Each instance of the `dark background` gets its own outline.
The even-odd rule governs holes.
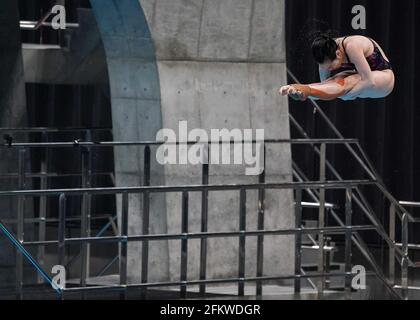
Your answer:
[[[105,85],[67,85],[27,83],[26,87],[27,107],[29,127],[76,128],[112,128],[111,107],[109,97],[109,87]],[[48,172],[73,173],[81,172],[81,154],[69,149],[50,149],[48,157]],[[38,21],[56,4],[60,4],[55,0],[19,0],[20,20]],[[30,30],[21,30],[22,43],[47,44],[60,44],[60,38],[64,34],[51,28],[45,27],[36,31]],[[97,148],[92,150],[92,172],[112,173],[114,166],[112,149]],[[90,0],[65,0],[66,23],[78,23],[78,9],[90,8]],[[81,187],[81,177],[48,178],[48,188],[74,188]],[[97,201],[93,199],[92,204],[94,214],[106,214],[115,212],[114,202],[111,197],[108,199],[102,198]],[[73,141],[77,139],[83,140],[87,138],[83,132],[75,132],[71,133],[49,133],[49,141]],[[34,172],[41,171],[41,163],[45,150],[34,150],[31,154],[31,164]],[[110,177],[101,175],[92,178],[92,186],[105,187],[115,185]],[[92,132],[92,140],[97,141],[112,141],[112,131]],[[80,215],[80,199],[74,199],[68,203],[69,215]],[[48,214],[54,216],[58,205],[57,199],[48,199]],[[34,134],[30,137],[32,142],[38,142],[42,137],[38,134]],[[40,179],[33,179],[34,189],[40,188]],[[37,200],[35,200],[35,208],[37,208]],[[47,21],[51,21],[50,17]]]
[[[340,131],[346,138],[357,138],[368,155],[390,191],[399,200],[420,201],[420,128],[417,124],[420,120],[420,109],[417,103],[419,80],[417,76],[420,66],[416,53],[420,48],[418,38],[420,30],[420,1],[412,0],[286,0],[286,31],[287,65],[302,83],[319,82],[318,68],[310,53],[310,43],[302,40],[308,35],[307,31],[316,26],[315,19],[325,22],[341,36],[358,34],[368,36],[376,40],[385,52],[393,66],[396,78],[395,88],[392,94],[384,99],[360,99],[344,102],[340,100],[319,102],[322,108]],[[337,138],[318,115],[313,113],[313,108],[309,102],[297,102],[290,100],[290,112],[306,130],[312,138]],[[340,174],[347,178],[363,178],[363,173],[344,148],[334,148],[330,147],[327,158],[334,163]],[[318,178],[318,165],[309,149],[304,150],[295,148],[295,159],[311,178]],[[386,225],[388,206],[378,192],[368,189],[366,194],[376,213]],[[353,18],[352,9],[356,4],[365,6],[367,14],[367,30],[353,30],[351,23]],[[370,242],[380,241],[376,236],[370,235]],[[367,221],[359,216],[355,217],[356,221],[362,223]],[[291,130],[294,138],[300,137],[295,130]]]

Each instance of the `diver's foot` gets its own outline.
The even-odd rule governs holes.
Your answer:
[[[292,100],[301,101],[305,101],[307,99],[304,94],[305,93],[303,93],[299,91],[293,91],[295,92],[291,92],[288,94],[290,98],[294,99]]]
[[[311,89],[309,85],[295,84],[289,85],[294,89],[289,95],[292,99],[300,101],[304,101],[309,97],[311,93]]]
[[[293,99],[299,101],[305,101],[308,97],[310,93],[310,87],[306,85],[294,84],[290,85],[284,86],[279,89],[279,93],[283,95],[283,96],[287,95]]]

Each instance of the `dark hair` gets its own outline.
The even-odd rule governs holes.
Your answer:
[[[323,63],[326,59],[333,60],[336,58],[336,53],[338,46],[335,40],[327,33],[323,33],[318,35],[317,35],[315,39],[313,40],[311,48],[312,48],[312,53],[315,60],[319,63]]]
[[[302,26],[297,33],[296,38],[290,40],[289,44],[287,46],[287,53],[289,61],[293,64],[293,68],[297,73],[306,71],[308,67],[307,61],[311,58],[311,47],[315,40],[322,35],[326,35],[330,38],[338,38],[341,34],[336,30],[331,28],[330,24],[324,21],[317,19],[309,19],[304,21]]]

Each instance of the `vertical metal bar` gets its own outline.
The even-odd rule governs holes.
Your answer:
[[[403,299],[407,300],[408,298],[408,263],[409,265],[408,258],[409,258],[408,253],[408,215],[404,212],[402,219],[402,248],[403,254],[401,268],[401,279],[402,295]]]
[[[82,197],[82,203],[81,226],[81,237],[90,237],[90,207],[89,202],[90,195],[85,193]],[[81,243],[81,271],[80,286],[85,288],[86,284],[86,279],[89,273],[89,260],[88,243]],[[89,169],[89,150],[86,148],[82,148],[82,188],[90,188]]]
[[[39,241],[45,241],[46,237],[46,222],[45,220],[47,216],[47,197],[42,195],[39,199],[39,218],[40,218],[38,231],[38,235]],[[43,157],[41,160],[41,174],[47,174],[48,172],[49,148],[44,148],[43,153]],[[38,260],[40,265],[44,265],[45,259],[45,246],[38,246]],[[40,180],[40,189],[44,190],[48,189],[48,177],[42,176]],[[42,142],[48,142],[48,135],[45,131],[42,134]],[[38,283],[43,283],[44,279],[41,275],[38,275]]]
[[[296,294],[301,292],[301,257],[302,237],[302,233],[300,232],[295,234],[295,270],[294,291]],[[302,200],[302,189],[298,188],[296,189],[295,212],[295,229],[302,229],[302,208],[301,204]]]
[[[245,250],[246,238],[244,234],[239,236],[239,257],[238,276],[239,280],[238,285],[238,296],[244,296],[244,283],[243,279],[245,278]],[[246,231],[246,189],[241,188],[240,193],[240,201],[239,224],[239,228],[240,232]]]
[[[22,254],[20,250],[16,250],[16,291],[17,299],[23,299],[23,258]],[[22,244],[24,240],[24,222],[25,200],[25,196],[18,196],[17,221],[17,240]],[[19,149],[18,160],[18,165],[19,175],[18,186],[20,190],[25,189],[25,159],[26,149],[22,148],[23,149]]]
[[[127,285],[127,259],[128,247],[127,240],[120,243],[120,255],[119,259],[120,263],[120,285]],[[127,192],[122,193],[122,199],[121,232],[121,236],[125,238],[128,234],[128,222],[129,200],[129,196]],[[120,296],[121,299],[126,299],[127,295],[127,289]]]
[[[258,215],[257,230],[264,230],[265,218],[265,189],[261,187],[258,191]],[[263,277],[263,271],[264,249],[264,235],[258,235],[257,238],[257,270],[256,277]],[[264,144],[263,153],[264,169],[259,176],[259,183],[261,184],[265,183],[265,176],[266,172],[265,170],[266,148]],[[262,296],[262,282],[259,280],[257,280],[256,285],[256,296]]]
[[[319,234],[318,245],[319,243],[318,266],[318,273],[324,273],[325,260],[324,249],[324,233],[322,230]],[[319,211],[318,228],[325,228],[325,189],[321,188],[319,191],[319,201],[320,205],[319,207]],[[325,172],[326,166],[326,144],[322,142],[320,150],[320,182],[325,182],[326,176],[325,178],[326,170]],[[322,276],[318,280],[318,291],[321,295],[323,293],[325,286],[325,280]]]
[[[391,203],[389,211],[389,234],[390,238],[393,242],[395,244],[396,219],[396,211],[395,204]],[[392,285],[395,285],[395,248],[391,246],[389,246],[389,278]]]
[[[85,150],[87,151],[86,158],[86,168],[87,172],[86,177],[86,188],[92,188],[92,150],[89,146]],[[86,220],[86,236],[89,237],[91,236],[91,228],[92,206],[92,195],[86,193],[86,213],[87,211]],[[90,277],[90,270],[91,244],[87,242],[86,247],[86,277]],[[88,129],[86,132],[86,141],[92,142],[92,132]]]
[[[201,232],[208,232],[208,190],[202,190],[201,213]],[[207,238],[200,238],[200,280],[206,280],[207,253]],[[204,159],[202,167],[202,185],[208,185],[209,181],[209,146],[208,144],[205,146],[206,150],[206,159]],[[199,285],[200,294],[205,296],[206,288],[206,284],[204,283]]]
[[[188,253],[188,236],[184,234],[188,233],[188,224],[189,214],[188,210],[189,204],[189,195],[187,190],[182,193],[182,231],[181,231],[184,235],[181,240],[181,259],[180,282],[181,280],[180,292],[181,298],[187,298],[187,285],[183,282],[187,282]]]
[[[345,236],[345,273],[351,273],[351,261],[352,253],[351,249],[352,241],[352,227],[351,229],[352,221],[352,191],[351,187],[346,189],[345,206],[345,223],[346,227]],[[345,289],[347,298],[351,298],[351,290],[352,290],[351,286],[352,278],[351,274],[347,274],[345,277]]]
[[[150,219],[150,193],[147,191],[143,193],[143,220],[142,231],[144,235],[149,235]],[[141,283],[147,283],[148,279],[148,274],[149,252],[149,241],[145,239],[142,243],[142,260]],[[144,150],[144,186],[150,186],[151,154],[150,147],[146,146]],[[143,287],[142,292],[142,298],[146,300],[146,295],[147,289]]]
[[[66,265],[65,264],[65,244],[66,222],[66,196],[65,194],[61,194],[59,198],[59,218],[58,239],[58,264],[62,266]]]

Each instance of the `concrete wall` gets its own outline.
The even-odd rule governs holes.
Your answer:
[[[187,120],[189,128],[218,129],[265,129],[265,138],[289,138],[289,129],[287,100],[278,96],[277,88],[286,81],[284,39],[284,1],[272,0],[140,0],[141,7],[129,0],[113,1],[91,0],[106,51],[111,88],[115,140],[154,140],[159,128],[171,128],[177,131],[179,121]],[[239,226],[239,192],[211,192],[209,198],[209,231],[237,231]],[[237,276],[238,239],[210,239],[208,245],[208,278]],[[293,237],[265,237],[264,270],[265,275],[291,274],[293,270]],[[169,194],[164,201],[154,198],[151,208],[151,233],[179,233],[181,220],[181,194]],[[166,246],[153,242],[151,251],[150,280],[179,279],[180,254],[180,241],[170,241]],[[265,228],[270,229],[293,226],[292,195],[291,191],[268,191],[267,195]],[[152,184],[201,184],[200,166],[184,165],[167,165],[163,168],[154,163]],[[142,181],[137,174],[142,172],[142,149],[126,148],[115,153],[118,185],[135,185]],[[268,181],[291,181],[291,159],[289,146],[269,145],[266,168]],[[244,176],[244,165],[211,165],[210,183],[234,183],[257,182],[257,176]],[[130,234],[140,234],[142,221],[140,196],[130,199]],[[129,273],[131,282],[139,282],[141,250],[139,246],[131,246],[129,253]],[[189,231],[200,231],[200,194],[191,194]],[[189,279],[198,279],[199,257],[199,241],[189,241]],[[247,230],[256,229],[257,213],[256,192],[248,192],[247,213]],[[256,266],[256,240],[247,238],[246,275],[254,275]]]
[[[114,141],[125,141],[154,140],[158,130],[162,128],[162,120],[160,96],[159,78],[154,48],[149,29],[142,10],[137,0],[91,0],[92,7],[102,38],[107,60],[111,98]],[[119,147],[114,149],[116,184],[120,186],[137,186],[142,184],[143,148],[139,147]],[[153,242],[150,249],[151,260],[150,275],[150,280],[166,280],[169,274],[168,247],[167,242]],[[167,233],[166,208],[164,195],[151,195],[151,207],[153,211],[151,215],[150,228],[153,233]],[[138,195],[129,195],[129,234],[140,234],[142,229],[142,197]],[[130,243],[128,250],[129,282],[138,282],[141,268],[141,243]],[[164,179],[163,168],[156,165],[156,160],[152,165],[152,183],[158,185],[165,184]],[[121,198],[117,198],[118,211],[121,215]]]
[[[218,129],[264,129],[266,138],[289,138],[288,100],[278,96],[277,88],[286,81],[285,56],[284,0],[140,0],[146,15],[156,47],[162,98],[163,127],[177,130],[179,121],[187,120],[189,128]],[[236,231],[239,227],[239,192],[212,192],[209,198],[209,231]],[[238,239],[211,239],[208,243],[208,278],[216,278],[237,275],[238,253]],[[264,273],[268,275],[293,274],[293,237],[265,237]],[[293,227],[292,193],[288,191],[269,191],[267,195],[265,229]],[[289,145],[278,146],[267,145],[267,181],[291,181],[291,154]],[[222,166],[212,165],[210,169],[210,183],[257,183],[257,177],[244,176],[244,166]],[[166,184],[201,184],[200,166],[180,165],[166,166]],[[167,197],[168,217],[168,231],[173,234],[181,231],[181,198],[178,193]],[[247,230],[257,230],[257,193],[248,191],[247,216]],[[200,194],[192,194],[190,208],[191,216],[190,231],[200,232],[201,199]],[[173,241],[169,243],[170,253],[170,278],[179,278],[180,241]],[[255,275],[256,265],[256,238],[247,238],[246,275]],[[198,279],[199,265],[199,241],[191,241],[189,245],[190,254],[195,258],[189,260],[189,279]]]

